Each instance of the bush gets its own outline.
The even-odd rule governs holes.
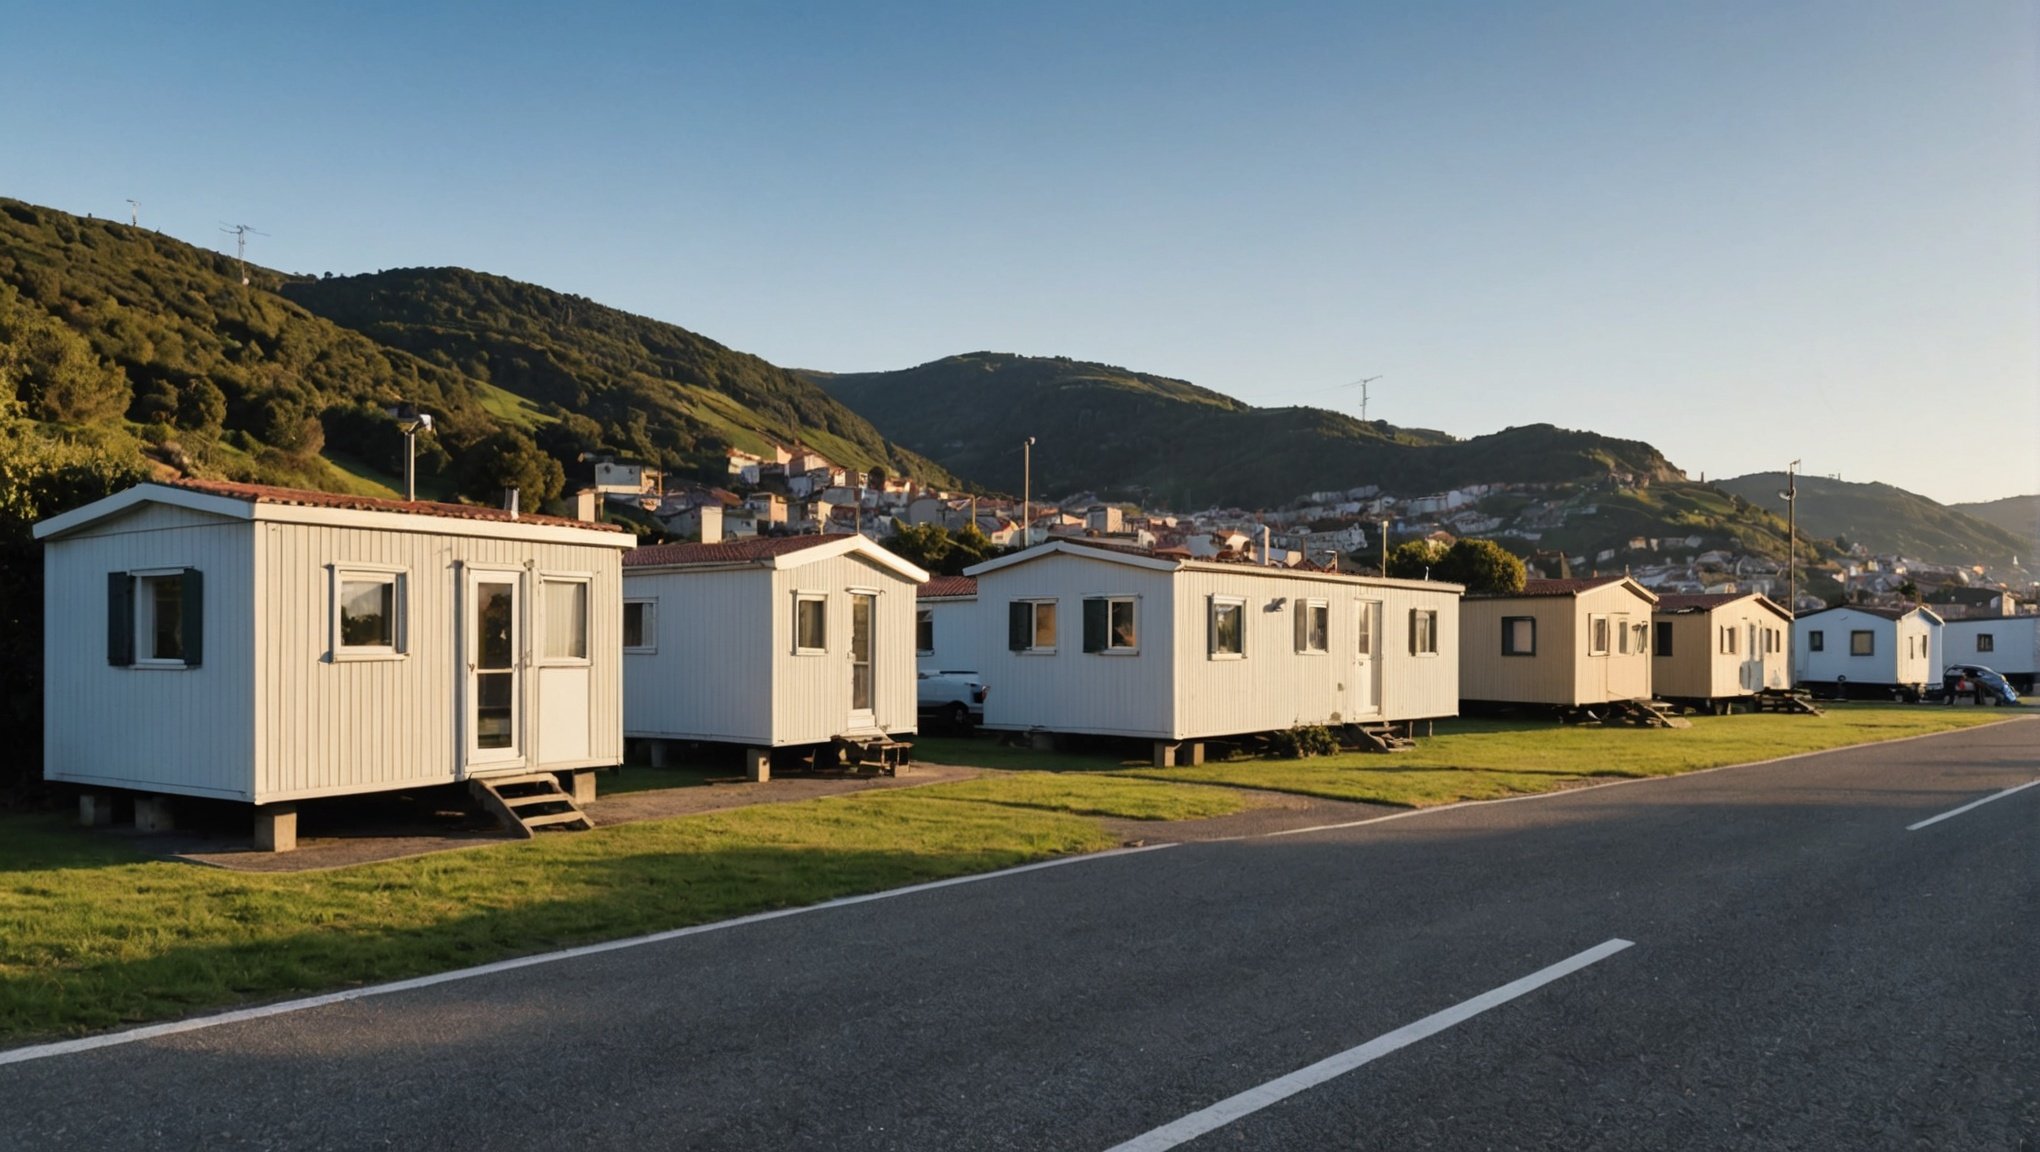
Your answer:
[[[1339,749],[1338,741],[1327,727],[1320,725],[1300,725],[1287,730],[1278,730],[1271,735],[1270,744],[1275,755],[1287,758],[1307,758],[1311,756],[1335,754]]]

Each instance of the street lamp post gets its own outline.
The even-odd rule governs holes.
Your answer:
[[[1796,459],[1789,463],[1787,473],[1788,482],[1786,491],[1780,494],[1787,504],[1788,518],[1787,613],[1794,622],[1793,634],[1789,638],[1786,655],[1786,680],[1788,689],[1796,685],[1793,666],[1796,647],[1796,473],[1802,461]]]
[[[1023,441],[1023,504],[1021,529],[1022,533],[1022,548],[1031,546],[1032,540],[1031,517],[1031,448],[1036,442],[1036,437],[1030,436]]]
[[[388,411],[396,419],[406,439],[405,482],[405,502],[415,502],[415,442],[417,434],[422,431],[430,431],[432,427],[432,418],[430,414],[420,412],[415,405],[405,404]]]

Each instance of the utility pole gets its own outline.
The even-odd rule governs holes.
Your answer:
[[[139,202],[134,199],[130,198],[125,201],[131,205],[131,226],[138,227]]]
[[[1030,546],[1032,542],[1031,517],[1031,448],[1036,442],[1036,437],[1030,436],[1023,441],[1023,481],[1022,548]]]
[[[1389,536],[1390,520],[1384,519],[1379,522],[1382,561],[1381,566],[1381,574],[1385,579],[1388,574]]]
[[[264,236],[269,235],[245,224],[229,225],[221,224],[220,232],[235,235],[237,244],[237,261],[241,275],[241,283],[245,286],[250,283],[245,264],[245,246],[246,238],[249,234]]]
[[[389,410],[391,416],[396,419],[406,439],[405,482],[405,502],[415,502],[415,442],[417,434],[422,431],[430,431],[433,419],[429,413],[422,413],[413,404],[405,404]]]
[[[1785,499],[1788,509],[1788,564],[1787,569],[1788,599],[1786,607],[1789,616],[1794,622],[1793,635],[1789,635],[1786,656],[1786,680],[1788,690],[1796,685],[1793,666],[1796,642],[1796,471],[1801,465],[1801,460],[1795,459],[1788,464],[1787,476],[1788,482],[1786,491],[1780,494]]]
[[[1381,374],[1357,381],[1361,390],[1360,419],[1364,424],[1367,420],[1367,413],[1369,402],[1369,385],[1373,382],[1382,378]]]

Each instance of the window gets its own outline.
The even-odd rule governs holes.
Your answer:
[[[1604,656],[1608,654],[1610,645],[1609,620],[1606,615],[1589,615],[1589,656]]]
[[[1850,633],[1850,656],[1869,656],[1874,655],[1874,633],[1867,630],[1855,630]]]
[[[1502,655],[1535,655],[1535,617],[1515,616],[1502,618]]]
[[[107,655],[109,664],[134,667],[179,668],[197,667],[201,664],[203,589],[201,573],[192,569],[132,573],[120,572],[108,573]]]
[[[1362,602],[1357,605],[1356,630],[1356,653],[1361,656],[1372,656],[1374,649],[1374,623],[1379,607],[1378,602]]]
[[[544,642],[542,658],[548,661],[579,661],[588,659],[588,620],[589,582],[582,580],[542,580],[542,608],[544,615]]]
[[[928,656],[934,654],[935,642],[935,627],[932,609],[923,608],[916,611],[916,655]]]
[[[1329,653],[1329,605],[1326,601],[1298,599],[1295,603],[1295,647],[1299,653]]]
[[[1617,615],[1611,618],[1611,627],[1614,631],[1619,653],[1627,656],[1632,650],[1632,642],[1631,629],[1626,615]]]
[[[1649,638],[1650,626],[1648,622],[1639,622],[1633,626],[1635,636],[1634,651],[1638,654],[1646,653],[1649,649]]]
[[[1810,652],[1819,652],[1824,651],[1824,631],[1814,630],[1808,633],[1808,647]]]
[[[1213,658],[1238,658],[1244,655],[1243,641],[1245,601],[1215,598],[1211,602],[1208,638],[1208,653]]]
[[[1009,602],[1009,651],[1054,654],[1057,646],[1057,602],[1053,600],[1023,600]]]
[[[1673,627],[1671,621],[1657,623],[1655,655],[1661,657],[1670,657],[1674,654]]]
[[[1736,628],[1732,626],[1720,626],[1719,631],[1719,649],[1722,654],[1735,655],[1738,651],[1738,633]]]
[[[400,659],[405,647],[406,576],[401,568],[349,564],[330,567],[329,660],[343,661]]]
[[[1438,651],[1438,614],[1436,610],[1413,609],[1410,614],[1410,644],[1412,655],[1435,655]]]
[[[1136,599],[1132,597],[1090,597],[1083,600],[1083,650],[1088,653],[1138,652],[1136,625]]]
[[[1764,630],[1764,649],[1766,653],[1774,653],[1780,651],[1781,635],[1778,629],[1767,627]]]
[[[1975,650],[1980,653],[1989,652],[1994,652],[1994,633],[1980,633],[1976,635]]]
[[[656,600],[640,599],[625,601],[623,607],[623,647],[626,651],[655,652],[657,645],[656,624]]]
[[[795,651],[800,654],[816,654],[826,652],[826,595],[818,593],[812,594],[797,593],[795,600]]]

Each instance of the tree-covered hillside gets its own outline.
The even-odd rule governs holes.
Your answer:
[[[1801,535],[1824,538],[1840,537],[1880,554],[1898,554],[1935,563],[2006,565],[2015,555],[2030,563],[2030,543],[2001,529],[1919,495],[1882,483],[1858,483],[1804,475],[1797,479],[1797,524]],[[1787,484],[1784,473],[1756,473],[1715,482],[1719,488],[1783,516],[1786,502],[1779,496]]]
[[[1960,503],[1949,505],[1951,509],[2002,529],[2022,541],[2025,550],[2018,554],[2031,567],[2033,557],[2040,556],[2040,494],[2002,498],[1998,500],[1978,503]]]
[[[1098,364],[982,352],[947,358],[902,371],[813,376],[890,438],[966,476],[1008,491],[1020,487],[1022,439],[1034,435],[1034,484],[1043,493],[1095,490],[1178,508],[1212,505],[1275,506],[1305,492],[1375,484],[1405,494],[1485,481],[1558,482],[1619,471],[1662,480],[1678,473],[1650,445],[1537,424],[1463,441],[1432,432],[1402,429],[1317,408],[1258,408],[1188,383]]]
[[[797,438],[842,464],[949,482],[947,472],[886,443],[869,422],[799,376],[684,329],[533,285],[457,268],[427,268],[285,283],[282,293],[312,312],[483,384],[483,397],[502,420],[531,429],[558,456],[605,447],[672,467],[714,467],[729,446],[756,452]]]

